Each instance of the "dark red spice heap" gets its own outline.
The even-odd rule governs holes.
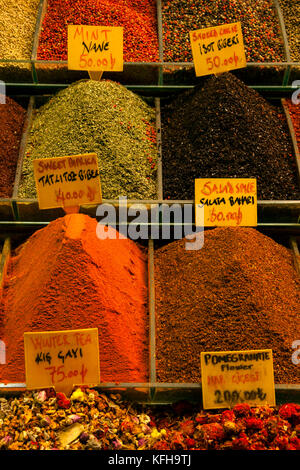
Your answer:
[[[67,60],[67,25],[73,25],[124,26],[124,61],[129,62],[153,62],[158,61],[158,46],[156,0],[49,0],[47,10],[42,27],[37,55],[38,59],[45,60]]]
[[[175,241],[155,251],[155,289],[157,324],[157,367],[158,381],[167,382],[200,382],[201,376],[199,361],[200,353],[206,351],[233,351],[251,349],[273,349],[275,383],[299,383],[299,368],[292,361],[292,343],[300,337],[300,278],[294,267],[293,255],[288,249],[252,228],[226,227],[205,231],[203,248],[197,251],[186,251],[184,240]]]
[[[282,119],[282,109],[272,105],[256,92],[233,75],[229,73],[209,78],[203,87],[199,86],[190,91],[183,93],[162,109],[163,188],[165,198],[178,199],[194,199],[194,178],[257,178],[258,198],[264,200],[300,200],[300,192],[293,148],[286,121]]]
[[[0,104],[0,198],[8,198],[12,196],[13,187],[19,151],[20,144],[25,117],[26,112],[20,105],[10,98],[6,96],[6,104]]]

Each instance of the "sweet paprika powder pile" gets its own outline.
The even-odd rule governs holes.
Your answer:
[[[292,343],[300,337],[300,278],[294,266],[292,252],[265,235],[252,228],[224,227],[205,231],[203,248],[196,251],[185,251],[185,240],[178,240],[155,250],[155,276],[157,369],[158,381],[167,382],[197,382],[201,381],[200,362],[200,353],[206,351],[228,351],[252,349],[273,349],[274,377],[277,383],[299,383],[299,368],[292,361]]]
[[[118,239],[99,239],[96,234],[97,221],[83,214],[72,214],[56,220],[34,234],[13,253],[8,269],[8,275],[4,286],[0,316],[0,338],[6,343],[7,365],[0,365],[0,380],[12,383],[25,382],[23,336],[24,332],[65,330],[70,329],[99,328],[100,375],[101,381],[116,382],[143,382],[148,380],[148,321],[147,298],[147,258],[145,252],[129,239],[118,237],[118,233],[111,229]]]

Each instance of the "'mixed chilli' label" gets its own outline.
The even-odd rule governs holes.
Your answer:
[[[216,352],[201,352],[201,366],[202,388],[203,405],[205,409],[214,409],[231,407],[237,404],[244,403],[248,403],[250,406],[263,405],[267,404],[271,406],[275,406],[275,394],[272,349],[265,350],[220,351]]]
[[[123,71],[123,27],[111,27],[83,25],[68,25],[68,70],[75,70],[100,71]]]
[[[195,196],[196,226],[257,226],[257,190],[256,179],[220,178],[222,179],[195,179]],[[200,212],[204,210],[204,219]]]
[[[244,47],[243,36],[240,22],[202,29],[190,32],[190,39],[196,76],[222,73],[231,70],[246,67],[246,59]]]
[[[57,391],[61,391],[67,393],[71,392],[74,385],[96,385],[100,382],[98,328],[90,328],[92,329],[69,330],[45,332],[28,332],[24,333],[25,366],[26,370],[26,385],[28,389],[34,389],[54,387]]]
[[[44,159],[37,159],[33,161],[34,173],[39,205],[40,209],[47,209],[59,207],[65,207],[78,206],[86,204],[98,204],[102,202],[102,196],[97,154],[83,154],[79,155]]]

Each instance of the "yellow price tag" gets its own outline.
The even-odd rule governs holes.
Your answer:
[[[47,209],[59,207],[69,207],[78,206],[86,204],[97,204],[102,202],[102,196],[98,163],[97,154],[83,154],[79,155],[53,158],[37,159],[33,161],[34,173],[39,205],[40,209]]]
[[[246,59],[244,47],[243,36],[240,22],[202,29],[190,32],[190,39],[196,76],[200,76],[212,74],[217,74],[240,68],[246,67]]]
[[[53,387],[57,390],[67,394],[71,392],[74,385],[98,385],[100,381],[98,328],[91,329],[68,330],[62,331],[36,332],[28,332],[24,333],[25,366],[26,374],[26,387],[29,389],[36,389]]]
[[[201,352],[201,367],[202,389],[203,405],[204,409],[215,409],[231,407],[237,404],[246,403],[251,406],[264,405],[275,406],[275,393],[272,350],[264,350],[223,351],[213,352]]]
[[[195,199],[196,221],[196,226],[257,226],[257,190],[256,179],[240,179],[236,178],[232,179],[220,178],[222,179],[195,179]]]
[[[123,27],[88,26],[82,25],[68,25],[68,70],[75,70],[98,71],[123,71]]]

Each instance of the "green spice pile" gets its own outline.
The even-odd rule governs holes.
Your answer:
[[[300,62],[300,4],[299,0],[279,0],[280,5],[283,13],[286,31],[287,32],[289,45],[290,50],[291,60],[298,62]]]
[[[37,13],[40,0],[0,0],[0,59],[25,60],[30,60],[31,58],[32,48],[37,17]]]
[[[292,342],[300,336],[300,278],[294,266],[293,254],[288,249],[255,230],[250,228],[226,227],[205,231],[203,248],[197,251],[186,251],[185,240],[178,240],[156,250],[155,259],[156,337],[157,377],[160,382],[201,382],[201,375],[199,361],[200,353],[206,351],[233,351],[251,349],[273,349],[275,383],[299,383],[299,369],[292,361]]]
[[[281,36],[279,21],[274,9],[274,4],[272,0],[189,0],[162,0],[164,52],[164,60],[173,62],[178,61],[192,61],[192,56],[189,35],[189,31],[240,21],[242,25],[246,56],[247,61],[255,62],[272,61],[282,61],[284,57],[283,43]]]
[[[233,75],[229,73],[207,79],[203,87],[199,86],[178,96],[169,104],[162,108],[163,189],[165,198],[178,199],[194,199],[194,178],[257,178],[258,198],[262,200],[300,200],[300,193],[295,158],[291,139],[286,121],[283,117],[283,109],[270,104],[254,90],[248,87]]]
[[[248,404],[235,405],[232,410],[210,413],[201,411],[197,407],[183,401],[169,406],[151,408],[126,402],[120,395],[109,395],[86,388],[79,388],[74,391],[69,399],[63,394],[49,389],[36,392],[26,392],[17,398],[0,398],[0,450],[7,450],[183,450],[300,450],[300,405],[289,403],[273,408],[266,406],[250,408]]]
[[[35,113],[26,148],[19,191],[19,198],[36,197],[36,192],[33,171],[32,161],[37,158],[47,158],[90,153],[96,153],[98,157],[103,198],[110,199],[125,196],[132,199],[152,199],[156,197],[156,162],[157,158],[155,120],[155,110],[147,104],[144,100],[121,85],[110,81],[104,81],[82,80],[61,91]]]

